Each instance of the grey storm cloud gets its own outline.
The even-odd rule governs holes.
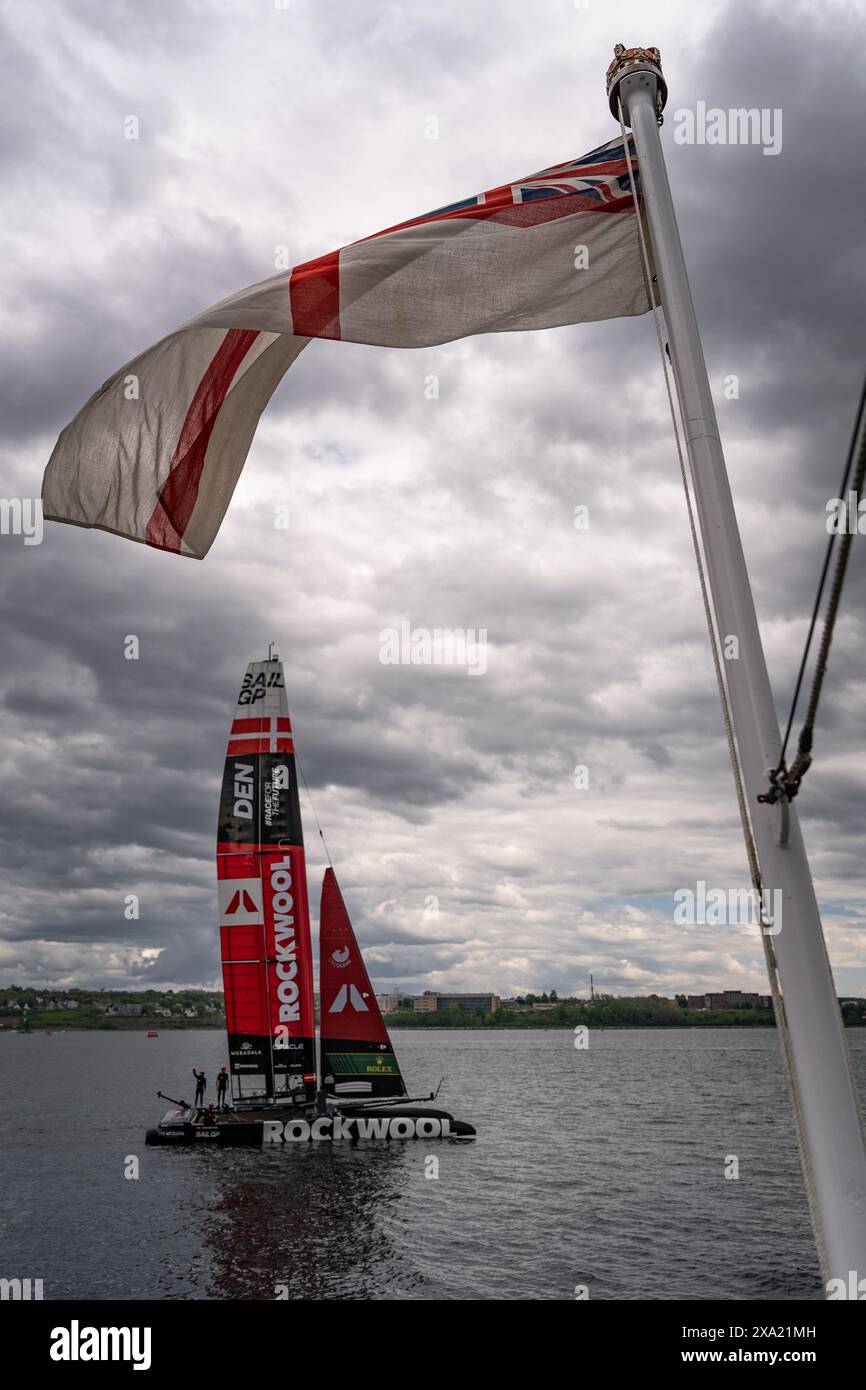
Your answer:
[[[5,898],[0,913],[0,980],[66,985],[218,983],[213,851],[223,741],[244,667],[274,641],[283,659],[302,766],[375,982],[384,987],[586,990],[589,972],[610,992],[765,986],[760,945],[745,931],[674,925],[673,892],[696,882],[744,886],[747,874],[653,328],[649,317],[535,333],[501,334],[406,353],[331,341],[310,344],[269,406],[218,541],[201,565],[98,534],[47,524],[41,546],[2,536],[0,730],[5,777],[0,823]],[[826,539],[825,502],[836,493],[863,368],[862,190],[853,172],[865,77],[840,61],[864,39],[864,18],[732,2],[703,17],[682,0],[657,6],[650,26],[639,5],[507,7],[381,3],[249,8],[202,0],[163,6],[6,5],[2,57],[5,325],[0,342],[3,496],[35,497],[56,434],[111,371],[208,304],[272,273],[278,247],[298,263],[383,226],[591,148],[614,135],[602,83],[614,41],[659,43],[670,87],[665,148],[775,691],[785,713]],[[861,846],[866,780],[863,734],[864,566],[856,546],[802,811],[839,988],[866,993],[860,939],[866,892]],[[674,112],[696,105],[783,108],[783,151],[676,144]],[[415,626],[486,630],[487,672],[382,664],[379,634],[407,619]],[[325,854],[308,801],[302,796],[314,911]],[[124,919],[126,895],[140,897],[140,918]],[[589,507],[589,530],[574,529],[576,506]],[[123,658],[128,635],[139,637],[140,659]],[[439,119],[439,140],[424,139],[427,116]],[[123,138],[127,116],[138,117],[139,139]],[[576,765],[588,767],[589,789],[575,788]],[[273,526],[279,505],[289,508],[288,531]]]

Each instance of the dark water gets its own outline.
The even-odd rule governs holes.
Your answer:
[[[0,1277],[43,1278],[45,1298],[273,1299],[282,1284],[292,1298],[373,1299],[573,1299],[576,1285],[587,1284],[592,1299],[811,1299],[820,1296],[819,1277],[774,1031],[693,1030],[596,1032],[587,1051],[576,1051],[569,1031],[502,1032],[412,1031],[394,1035],[405,1073],[419,1092],[448,1077],[439,1100],[478,1127],[478,1142],[460,1145],[432,1141],[292,1146],[230,1151],[145,1149],[143,1132],[160,1117],[157,1089],[189,1096],[192,1064],[203,1065],[211,1082],[224,1058],[224,1039],[218,1032],[134,1033],[0,1034]],[[847,1034],[861,1086],[866,1078],[866,1030]],[[725,1155],[739,1156],[740,1180],[724,1179]],[[123,1177],[128,1155],[140,1158],[139,1180]],[[424,1176],[431,1157],[438,1160],[438,1179]]]

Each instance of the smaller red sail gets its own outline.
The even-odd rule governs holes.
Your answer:
[[[320,1017],[322,1081],[326,1093],[382,1096],[406,1095],[406,1089],[333,869],[327,868],[323,882],[320,919]]]

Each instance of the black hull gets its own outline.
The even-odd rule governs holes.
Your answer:
[[[232,1111],[218,1114],[209,1121],[193,1108],[169,1112],[156,1128],[146,1131],[146,1145],[153,1146],[265,1147],[274,1144],[293,1144],[313,1142],[358,1142],[372,1140],[444,1139],[459,1140],[475,1138],[475,1128],[438,1108],[415,1105],[355,1105],[347,1103],[321,1117],[314,1112],[274,1108],[266,1111]]]

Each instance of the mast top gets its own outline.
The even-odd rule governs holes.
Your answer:
[[[619,118],[617,101],[621,94],[623,109],[627,113],[626,91],[620,92],[620,85],[625,78],[636,78],[640,85],[650,85],[655,78],[657,115],[660,125],[668,93],[661,66],[660,52],[657,47],[644,47],[626,48],[621,44],[615,44],[614,57],[607,71],[606,80],[607,91],[611,112],[615,119]],[[629,83],[630,88],[636,83]]]

